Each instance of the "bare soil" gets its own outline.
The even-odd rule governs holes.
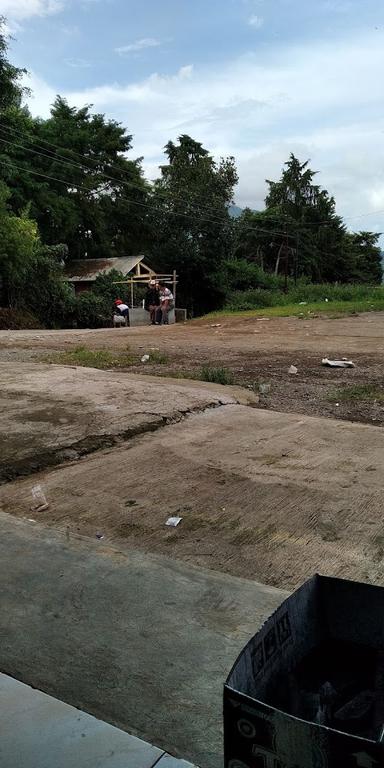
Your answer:
[[[137,365],[130,366],[129,372],[160,376],[200,376],[202,366],[224,367],[232,372],[236,383],[258,392],[260,383],[270,385],[269,393],[260,396],[260,407],[271,410],[334,418],[382,426],[384,422],[384,402],[370,400],[338,401],[335,395],[339,389],[354,385],[373,384],[379,389],[383,388],[384,312],[344,317],[275,318],[271,319],[231,317],[216,321],[198,320],[184,325],[91,331],[40,331],[0,332],[0,360],[12,361],[43,360],[53,353],[66,351],[82,346],[92,349],[110,349],[124,352],[128,348],[137,355]],[[333,369],[322,367],[322,357],[339,358],[350,357],[357,366],[353,369]],[[166,354],[168,363],[160,365],[139,362],[142,355],[156,349]],[[294,364],[298,369],[298,375],[288,375],[288,368]]]
[[[384,529],[382,519],[384,456],[380,426],[384,424],[384,403],[367,400],[335,401],[334,392],[359,384],[373,384],[381,391],[383,386],[384,312],[347,318],[275,319],[271,320],[235,318],[209,322],[202,320],[174,327],[83,331],[0,331],[0,372],[4,405],[2,416],[3,448],[11,450],[10,462],[19,460],[21,438],[29,476],[4,483],[0,489],[0,507],[7,513],[61,530],[68,538],[80,536],[95,538],[100,532],[106,541],[125,550],[133,547],[284,588],[293,588],[315,572],[382,583],[384,572]],[[113,372],[45,365],[41,361],[48,356],[81,346],[125,352],[128,347],[138,362],[127,371]],[[158,377],[198,375],[203,365],[229,368],[245,394],[269,383],[270,391],[259,400],[232,397],[230,387],[207,393],[185,392],[190,383]],[[350,357],[357,367],[351,369],[327,369],[320,364],[323,357]],[[41,483],[49,505],[43,510],[32,509],[31,489]],[[168,356],[165,364],[140,363],[141,356],[157,349]],[[164,521],[173,514],[184,518],[176,529],[168,528]],[[79,446],[97,436],[97,442],[83,453]],[[38,463],[46,448],[54,463]],[[291,364],[298,366],[297,376],[287,373]]]

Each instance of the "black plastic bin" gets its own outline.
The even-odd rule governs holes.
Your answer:
[[[384,588],[316,575],[288,598],[250,641],[239,656],[230,673],[224,688],[224,740],[225,768],[384,768]]]

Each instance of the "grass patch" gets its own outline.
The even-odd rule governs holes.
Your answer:
[[[90,367],[100,369],[123,368],[131,366],[138,362],[128,350],[121,352],[113,352],[104,349],[98,350],[91,350],[84,347],[78,347],[73,350],[55,353],[42,359],[45,362],[56,364],[86,367]]]
[[[231,385],[234,383],[234,379],[233,375],[231,371],[223,367],[216,367],[203,366],[197,378],[200,380],[213,383],[224,385]]]
[[[169,361],[168,356],[164,353],[157,350],[150,351],[148,352],[149,356],[149,360],[147,364],[151,363],[154,364],[167,364]]]
[[[285,304],[281,303],[274,306],[243,310],[230,308],[218,311],[205,316],[205,319],[209,320],[214,318],[237,317],[249,318],[256,317],[276,317],[301,316],[307,319],[313,314],[324,314],[337,316],[384,310],[384,295],[383,298],[351,300],[319,301],[309,302],[305,305],[301,305],[294,303]]]
[[[359,384],[337,389],[328,395],[328,400],[332,402],[336,401],[341,402],[366,401],[375,401],[384,402],[384,390],[375,384],[357,385]]]

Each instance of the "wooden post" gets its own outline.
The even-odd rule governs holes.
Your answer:
[[[176,309],[176,291],[177,277],[176,270],[173,270],[173,289],[174,305]]]
[[[131,277],[131,308],[133,308],[134,294],[134,292],[133,281]]]

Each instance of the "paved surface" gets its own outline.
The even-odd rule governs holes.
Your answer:
[[[51,366],[27,363],[1,363],[0,421],[0,451],[1,455],[0,480],[29,472],[93,450],[139,433],[156,430],[168,421],[177,420],[187,413],[229,403],[256,401],[256,397],[240,388],[229,388],[196,381],[166,381],[155,378],[76,367]]]
[[[161,749],[205,768],[219,768],[222,764],[222,686],[232,664],[245,642],[282,600],[284,593],[252,582],[198,569],[166,559],[135,552],[118,552],[97,541],[66,542],[60,534],[1,514],[0,519],[0,579],[2,600],[0,616],[1,655],[0,664],[2,671],[151,742]]]
[[[0,675],[0,765],[4,768],[155,768],[194,768],[191,764],[168,755],[161,750],[106,723],[5,675]]]
[[[288,414],[274,413],[236,405],[230,405],[191,415],[181,422],[167,426],[153,434],[140,436],[121,447],[99,452],[66,466],[0,487],[0,508],[7,512],[69,531],[94,537],[99,531],[110,541],[168,555],[177,559],[285,588],[294,588],[318,571],[325,574],[382,583],[384,576],[384,535],[382,510],[384,490],[384,456],[382,431],[374,427]],[[31,511],[31,489],[36,482],[42,485],[50,506],[41,512]],[[178,515],[184,518],[176,530],[165,526],[168,515]]]

